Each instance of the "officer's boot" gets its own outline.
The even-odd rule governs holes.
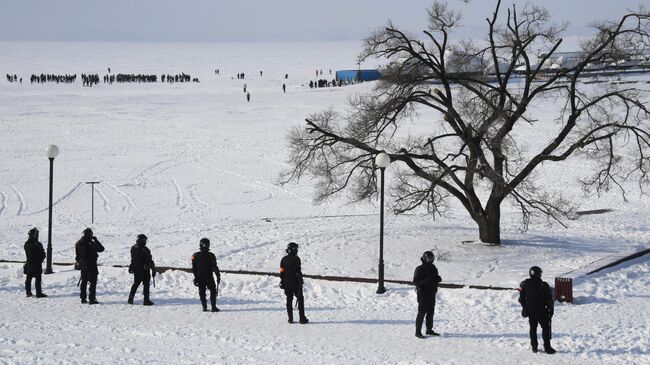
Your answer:
[[[304,300],[303,294],[298,297],[299,317],[300,315],[299,323],[302,324],[307,324],[309,321],[305,315]]]
[[[556,352],[556,350],[551,347],[550,341],[544,341],[544,349],[546,354],[555,354]]]
[[[425,338],[421,331],[422,326],[424,319],[425,312],[419,311],[418,312],[416,319],[416,329],[415,336],[418,338]]]
[[[202,306],[204,312],[207,312],[207,300],[205,298],[201,298],[201,302]]]
[[[130,291],[127,302],[129,304],[133,304],[135,293],[136,295],[137,287],[134,285],[133,285]]]
[[[154,303],[150,301],[149,290],[149,283],[147,282],[144,283],[143,292],[144,301],[143,299],[143,305],[148,306],[154,305]]]
[[[25,284],[26,297],[32,297],[33,295],[31,291],[31,278],[28,277],[28,279],[26,279]]]
[[[41,277],[41,275],[37,275],[35,279],[35,283],[36,295],[37,298],[44,298],[48,296],[42,292]]]
[[[288,296],[286,298],[286,306],[288,317],[288,323],[293,323],[293,308],[292,297]]]
[[[211,306],[211,311],[214,312],[218,312],[220,311],[218,307],[217,309],[216,302],[216,294],[211,294],[210,298]]]

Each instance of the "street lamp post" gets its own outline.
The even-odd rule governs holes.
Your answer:
[[[378,272],[379,274],[377,294],[382,294],[386,292],[384,285],[384,270],[383,249],[384,215],[384,177],[385,169],[390,163],[390,156],[382,151],[375,158],[375,164],[381,170],[380,185],[380,242],[379,259]]]
[[[47,258],[45,274],[49,274],[53,273],[52,266],[52,209],[53,187],[53,168],[54,158],[58,156],[59,150],[56,145],[49,145],[46,151],[46,155],[49,159],[50,165],[49,192],[49,199],[48,222],[48,235],[47,254]]]

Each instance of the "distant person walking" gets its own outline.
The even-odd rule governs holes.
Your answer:
[[[305,315],[303,288],[303,275],[301,271],[301,261],[298,255],[298,244],[294,242],[290,242],[287,246],[286,251],[287,255],[281,259],[280,268],[280,288],[284,290],[286,298],[286,306],[288,317],[288,323],[293,323],[293,297],[297,298],[299,313],[299,323],[304,324],[310,322]]]
[[[76,266],[81,270],[80,289],[80,293],[81,303],[97,304],[96,295],[96,288],[98,273],[97,261],[98,253],[103,252],[104,248],[94,235],[91,228],[86,228],[83,232],[83,237],[75,244],[76,258],[75,256]],[[89,285],[88,302],[86,292],[87,286]]]
[[[286,93],[286,84],[284,84],[282,85],[283,93]]]
[[[130,251],[131,255],[131,262],[129,266],[129,273],[132,273],[134,277],[133,282],[128,299],[128,304],[133,304],[134,297],[141,282],[143,285],[143,305],[150,306],[154,304],[154,303],[150,301],[150,284],[151,278],[155,278],[156,273],[155,266],[151,253],[148,247],[146,247],[147,240],[147,236],[143,234],[138,234],[136,244],[132,246]]]
[[[416,329],[415,336],[419,338],[425,338],[422,334],[421,329],[426,315],[426,335],[439,336],[439,333],[433,332],[433,318],[435,309],[436,295],[439,283],[441,282],[441,278],[436,267],[433,263],[435,258],[431,251],[425,251],[421,258],[422,264],[415,269],[413,281],[417,291],[418,311],[416,319]]]
[[[246,93],[247,91],[247,86],[246,82],[243,86],[243,92]]]
[[[541,267],[534,266],[529,269],[529,278],[525,280],[520,284],[519,291],[519,302],[522,307],[522,317],[528,317],[529,321],[529,334],[533,353],[538,353],[537,328],[538,324],[541,326],[545,352],[548,354],[553,354],[557,351],[551,347],[551,322],[554,312],[554,302],[552,293],[549,284],[541,280],[542,272]]]
[[[26,256],[26,262],[24,265],[24,274],[26,275],[25,284],[26,297],[32,297],[31,284],[33,278],[35,281],[36,297],[39,298],[47,297],[47,295],[42,292],[42,285],[41,281],[42,277],[42,264],[46,257],[46,256],[43,246],[39,241],[39,232],[37,228],[31,228],[28,233],[28,240],[24,243],[24,248]]]
[[[198,287],[200,300],[202,305],[203,311],[207,311],[206,288],[210,290],[210,294],[211,312],[220,312],[216,305],[216,301],[218,292],[217,286],[221,280],[220,271],[217,265],[216,256],[210,251],[210,241],[206,238],[202,238],[200,241],[200,251],[193,254],[192,257],[192,271],[194,275],[194,285]],[[217,278],[217,285],[215,283],[213,274],[215,274]]]
[[[250,93],[247,92],[246,95],[247,102],[250,102]]]

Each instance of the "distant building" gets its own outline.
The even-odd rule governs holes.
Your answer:
[[[336,80],[339,80],[343,82],[351,82],[372,81],[380,79],[382,76],[379,70],[375,69],[368,69],[364,70],[338,70],[335,74]]]

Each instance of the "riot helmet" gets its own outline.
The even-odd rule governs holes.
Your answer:
[[[542,270],[540,267],[536,266],[532,266],[529,270],[529,274],[531,278],[534,277],[541,279],[542,274]]]
[[[139,234],[137,237],[136,245],[141,246],[141,247],[146,245],[147,239],[148,239],[146,235],[143,234]]]
[[[297,254],[298,250],[299,247],[297,243],[293,242],[289,242],[287,246],[286,251],[288,254],[293,254],[293,255]]]
[[[433,263],[435,258],[434,254],[430,251],[425,251],[422,256],[420,260],[424,263]]]
[[[210,240],[207,238],[202,238],[200,241],[200,249],[203,250],[209,250],[210,246]]]

